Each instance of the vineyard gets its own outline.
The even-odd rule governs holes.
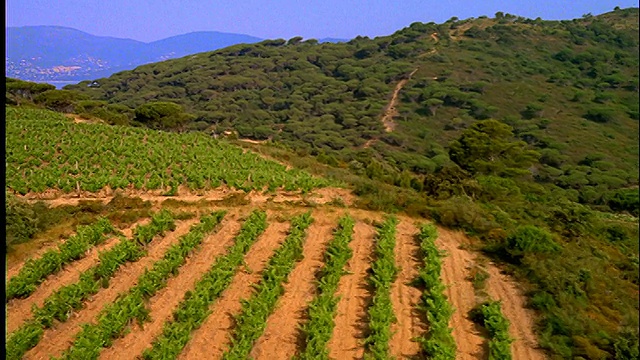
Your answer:
[[[312,209],[290,208],[285,212],[248,206],[195,210],[195,218],[182,218],[173,210],[162,209],[131,228],[117,229],[103,219],[84,227],[57,247],[14,267],[14,276],[8,279],[9,289],[27,289],[7,293],[7,359],[167,359],[218,358],[222,359],[273,358],[320,359],[345,358],[389,359],[422,356],[437,359],[456,359],[456,343],[464,342],[465,336],[452,337],[451,316],[458,310],[452,308],[445,294],[446,287],[439,276],[444,254],[434,246],[438,228],[401,216],[392,216],[360,210],[325,207]],[[96,257],[92,266],[83,271],[77,264],[82,255],[65,255],[71,246],[83,249],[105,242],[107,237],[114,240]],[[409,264],[418,271],[418,281],[407,283],[399,281],[399,256],[409,259]],[[404,302],[395,294],[418,289],[423,294],[418,302]],[[56,268],[46,267],[42,259],[55,256],[61,258]],[[398,341],[394,334],[407,331],[417,333],[416,337]],[[413,257],[412,249],[398,245],[408,242],[421,249],[419,257]],[[428,326],[418,329],[412,325],[421,318]],[[494,354],[494,342],[492,338],[484,340]],[[64,273],[74,274],[58,282],[57,276]],[[503,336],[509,325],[501,319]],[[500,308],[493,306],[487,320]],[[500,351],[509,353],[509,341]],[[354,313],[347,312],[358,300]],[[402,344],[408,341],[415,344],[412,348]]]
[[[465,240],[420,219],[359,209],[340,201],[323,203],[278,202],[202,203],[171,194],[186,184],[192,191],[211,190],[223,186],[240,191],[307,193],[332,184],[201,134],[171,134],[133,128],[108,127],[98,124],[75,124],[64,116],[40,110],[7,109],[7,188],[23,199],[52,190],[57,196],[98,192],[106,188],[165,193],[154,198],[153,210],[129,223],[116,223],[98,215],[91,223],[80,225],[61,240],[54,239],[29,258],[8,263],[6,281],[6,359],[304,359],[511,358],[511,349],[527,349],[525,359],[544,359],[534,343],[521,341],[534,337],[532,324],[522,323],[516,318],[530,315],[523,305],[511,306],[512,319],[504,318],[499,306],[523,297],[515,288],[496,295],[481,314],[490,334],[481,339],[471,326],[475,302],[470,277],[471,252],[461,248]],[[478,349],[468,350],[468,344],[478,341]],[[499,273],[494,281],[507,283]],[[59,205],[56,198],[47,204]]]
[[[288,191],[299,190],[305,192],[328,185],[327,181],[313,177],[302,171],[294,169],[287,170],[284,165],[264,159],[252,153],[243,153],[242,149],[230,145],[199,132],[176,134],[134,128],[82,123],[75,124],[61,114],[43,110],[15,108],[6,108],[6,183],[8,188],[19,194],[40,193],[52,188],[66,194],[75,191],[97,192],[108,186],[113,189],[162,190],[168,195],[175,194],[180,185],[185,185],[192,190],[217,188],[223,185],[244,191],[284,189]]]

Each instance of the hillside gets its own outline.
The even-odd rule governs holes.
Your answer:
[[[194,32],[146,43],[134,40],[92,35],[75,29],[57,26],[6,27],[6,49],[5,72],[6,76],[33,81],[78,81],[108,76],[119,71],[131,69],[142,64],[180,57],[194,53],[213,50],[240,43],[252,43],[262,40],[248,35],[214,32]]]
[[[99,86],[88,88],[88,83],[67,87],[97,99],[135,108],[149,101],[171,101],[179,104],[196,117],[184,128],[215,131],[236,130],[240,137],[282,143],[297,151],[314,154],[326,153],[335,162],[363,169],[370,165],[365,159],[374,159],[388,175],[396,177],[404,170],[425,175],[446,164],[448,144],[474,121],[495,118],[513,127],[516,136],[541,152],[544,164],[539,176],[569,187],[581,188],[582,177],[577,182],[560,180],[558,170],[565,172],[587,157],[608,163],[622,171],[613,182],[622,187],[637,184],[637,117],[638,45],[636,28],[616,29],[612,24],[625,24],[612,15],[571,21],[549,22],[517,18],[452,20],[444,24],[415,24],[390,36],[373,39],[357,38],[345,44],[317,44],[307,41],[268,40],[254,45],[240,45],[213,52],[145,66],[97,81]],[[380,119],[396,85],[415,71],[400,92],[395,131],[387,134]],[[637,9],[627,9],[614,16],[637,21]],[[612,138],[621,146],[607,147]]]
[[[544,355],[535,348],[531,311],[523,307],[524,297],[511,278],[499,273],[494,264],[482,265],[491,275],[486,294],[473,290],[470,263],[480,263],[479,255],[459,247],[469,242],[462,234],[433,226],[417,218],[358,209],[347,190],[323,187],[329,183],[240,150],[224,141],[210,139],[199,134],[176,134],[74,121],[60,114],[36,109],[10,108],[6,110],[8,137],[8,193],[7,322],[7,359],[54,357],[68,358],[125,358],[144,354],[145,358],[168,358],[202,356],[246,358],[288,358],[295,354],[314,359],[330,353],[335,359],[382,352],[392,356],[420,356],[445,352],[477,356],[491,340],[476,335],[467,312],[486,299],[504,301],[504,317],[510,321],[514,357],[539,360]],[[57,224],[39,230],[35,239],[28,243],[12,236],[32,230],[57,217]],[[441,261],[436,246],[452,253]],[[156,189],[155,179],[164,177],[167,184]],[[70,179],[76,182],[77,190],[65,188]],[[229,313],[244,319],[233,325]],[[455,313],[444,306],[448,299],[456,308]],[[28,247],[33,250],[21,255],[14,250]],[[278,187],[278,178],[293,182]],[[430,319],[432,330],[425,330],[425,319]],[[327,325],[326,317],[335,317],[335,324]],[[186,184],[171,192],[172,183]],[[374,300],[385,297],[389,307]],[[302,338],[309,339],[309,346],[300,346]],[[268,173],[268,186],[259,182]],[[457,325],[451,334],[448,320]],[[441,321],[441,330],[435,331],[436,321]],[[424,279],[419,285],[414,279],[418,276]],[[441,302],[436,307],[426,299]],[[385,287],[372,286],[383,280]]]
[[[359,37],[343,44],[323,44],[298,38],[239,45],[148,65],[59,90],[11,80],[7,82],[7,102],[76,113],[79,118],[115,124],[114,131],[144,127],[166,131],[167,143],[198,136],[233,143],[294,167],[351,187],[357,196],[352,204],[357,208],[429,218],[441,226],[461,229],[474,239],[463,247],[482,253],[519,281],[527,300],[502,302],[505,317],[516,302],[534,311],[531,320],[539,343],[550,358],[633,358],[638,356],[638,150],[638,9],[618,9],[606,14],[561,21],[530,20],[507,14],[463,20],[453,18],[443,24],[414,24],[389,36],[372,39]],[[11,191],[39,197],[51,187],[54,193],[84,194],[68,185],[74,179],[91,192],[122,177],[120,173],[91,170],[91,162],[75,166],[67,160],[55,167],[43,156],[66,159],[15,141],[12,146],[30,165],[12,173]],[[472,267],[463,275],[479,299],[494,298],[510,286],[488,287],[501,271]],[[202,177],[197,170],[183,173],[173,183],[201,190],[214,188],[209,175]],[[121,187],[146,187],[173,176],[173,165],[169,175],[122,179]],[[40,138],[49,138],[45,125],[28,131],[13,128],[22,141],[29,141],[38,130]],[[248,179],[226,185],[240,189],[251,184]],[[471,340],[465,351],[472,354],[479,339]],[[452,253],[464,240],[455,245],[442,246]],[[177,153],[201,158],[184,149]],[[461,314],[467,320],[481,315]],[[59,128],[72,136],[74,130]]]

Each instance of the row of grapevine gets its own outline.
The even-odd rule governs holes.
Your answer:
[[[270,259],[264,271],[260,283],[256,285],[254,294],[242,303],[242,310],[235,318],[236,326],[232,334],[232,342],[229,349],[223,355],[223,359],[247,359],[254,343],[264,331],[268,317],[274,310],[278,300],[284,292],[284,283],[297,262],[302,259],[303,247],[306,237],[306,231],[313,220],[309,211],[292,219],[289,233],[281,246]]]
[[[29,259],[21,269],[19,273],[8,281],[6,289],[6,301],[16,298],[25,298],[31,295],[44,280],[49,276],[57,273],[62,270],[63,266],[73,261],[83,258],[91,247],[102,243],[107,239],[106,235],[115,233],[116,230],[107,219],[101,218],[96,223],[89,226],[79,226],[77,230],[77,234],[69,238],[63,243],[58,246],[57,250],[53,249],[46,252],[39,258],[35,259]]]
[[[480,305],[478,317],[481,317],[482,323],[489,333],[489,360],[511,360],[512,358],[510,345],[514,341],[509,334],[509,322],[504,316],[501,311],[501,303],[498,301],[490,301]]]
[[[364,358],[381,359],[390,359],[389,348],[389,342],[392,336],[391,329],[391,324],[396,321],[391,301],[391,287],[398,273],[398,269],[395,264],[395,258],[394,251],[396,240],[396,228],[398,221],[394,216],[388,216],[383,222],[377,225],[376,246],[374,252],[375,260],[372,266],[372,273],[369,280],[374,289],[374,294],[372,303],[368,310],[369,318],[369,334],[365,340],[365,344],[367,351]]]
[[[424,266],[418,274],[419,281],[424,288],[422,299],[421,309],[425,312],[428,323],[428,331],[420,340],[422,350],[429,359],[440,360],[452,360],[456,358],[456,345],[452,335],[452,330],[449,325],[453,309],[444,294],[445,286],[441,280],[441,259],[442,255],[434,243],[438,236],[436,227],[430,223],[422,226],[418,237],[422,254]]]
[[[181,134],[162,132],[139,128],[120,127],[97,124],[74,124],[62,115],[42,110],[17,108],[6,108],[6,139],[7,187],[18,193],[41,192],[47,189],[58,189],[67,193],[78,189],[95,192],[107,186],[116,189],[132,186],[138,189],[175,189],[183,183],[192,189],[204,189],[215,188],[224,184],[243,191],[269,189],[301,190],[305,192],[328,185],[326,180],[312,177],[309,173],[295,169],[287,170],[284,165],[266,160],[255,154],[198,132]]]
[[[305,338],[305,349],[296,357],[301,360],[329,359],[329,353],[327,345],[331,337],[335,325],[334,320],[339,299],[335,294],[341,277],[345,272],[344,268],[354,252],[348,246],[352,239],[354,221],[350,216],[345,216],[340,219],[332,240],[329,244],[324,255],[324,265],[318,275],[318,295],[310,302],[308,311],[309,319],[301,328]]]
[[[85,326],[81,332],[77,334],[71,348],[64,352],[62,359],[97,359],[103,347],[110,346],[112,340],[122,336],[124,331],[131,320],[135,318],[141,325],[148,317],[149,311],[145,303],[160,290],[166,286],[168,279],[176,275],[180,267],[185,263],[186,259],[217,226],[225,215],[226,211],[218,211],[208,216],[202,217],[199,224],[193,225],[188,233],[180,237],[179,242],[170,247],[161,260],[156,261],[150,270],[146,271],[126,294],[121,295],[115,302],[107,306],[98,317],[97,323]]]
[[[152,348],[145,351],[143,355],[144,359],[167,359],[176,358],[190,339],[192,331],[198,328],[210,313],[209,307],[222,293],[230,284],[233,276],[243,261],[245,254],[267,227],[266,213],[259,211],[255,211],[247,218],[235,240],[234,245],[230,247],[226,255],[218,258],[207,273],[196,284],[194,291],[187,293],[184,299],[173,314],[173,320],[164,324],[163,332],[153,343]]]
[[[91,296],[97,293],[101,287],[108,287],[110,279],[121,265],[127,262],[135,261],[144,255],[144,247],[157,235],[175,228],[174,218],[170,212],[163,210],[153,216],[150,224],[138,226],[134,231],[134,240],[124,238],[110,250],[100,253],[98,264],[82,273],[78,282],[59,289],[46,299],[42,308],[34,307],[33,313],[34,317],[26,322],[17,330],[8,336],[6,347],[6,359],[19,359],[30,349],[37,345],[41,339],[45,329],[53,326],[54,321],[65,322],[73,312],[82,308],[85,301]]]

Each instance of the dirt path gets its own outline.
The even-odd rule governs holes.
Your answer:
[[[96,193],[90,193],[82,191],[71,193],[64,193],[52,190],[44,193],[30,193],[26,195],[15,195],[27,201],[43,201],[48,205],[54,207],[66,205],[76,206],[82,201],[100,201],[105,204],[109,203],[115,197],[115,193],[118,192],[127,197],[137,197],[145,201],[149,201],[159,206],[166,200],[170,200],[194,203],[204,201],[221,201],[232,195],[239,194],[245,195],[252,203],[259,204],[270,202],[276,203],[289,202],[300,202],[306,200],[310,200],[318,204],[324,204],[337,199],[342,199],[348,205],[354,201],[354,195],[348,189],[327,187],[314,190],[304,195],[299,192],[292,192],[280,190],[270,193],[264,193],[255,190],[248,193],[223,187],[212,190],[205,190],[193,192],[184,187],[180,188],[175,196],[163,196],[164,190],[145,191],[130,189],[114,191],[107,187]]]
[[[242,138],[237,140],[252,144],[263,144],[267,143],[267,140],[255,140],[246,138]]]
[[[130,262],[121,266],[110,281],[108,288],[103,289],[86,301],[83,309],[74,313],[66,322],[55,324],[53,328],[46,330],[39,344],[24,355],[26,359],[40,359],[60,356],[62,352],[71,345],[75,336],[81,329],[82,324],[93,321],[106,304],[113,302],[119,294],[128,291],[143,272],[145,268],[149,267],[152,263],[160,259],[171,245],[176,242],[179,237],[187,233],[192,225],[198,222],[197,218],[176,223],[176,229],[172,232],[167,232],[165,237],[156,237],[147,247],[148,254],[144,257],[135,262]]]
[[[153,190],[149,191],[133,189],[118,189],[114,190],[107,186],[99,191],[93,193],[85,191],[76,191],[69,193],[63,193],[62,191],[50,189],[42,193],[29,193],[25,195],[16,194],[17,197],[29,201],[34,201],[41,200],[53,207],[68,205],[76,205],[81,201],[94,201],[98,200],[108,204],[115,196],[118,193],[126,197],[138,197],[144,201],[150,201],[156,203],[161,203],[168,199],[196,202],[202,200],[221,200],[232,194],[241,192],[224,187],[220,187],[216,189],[196,192],[192,192],[187,188],[181,185],[175,196],[167,196],[163,195],[168,190]]]
[[[447,253],[442,262],[442,280],[447,287],[446,295],[455,310],[450,323],[453,330],[452,334],[457,346],[457,354],[456,359],[461,360],[486,358],[483,339],[480,334],[479,329],[469,318],[468,313],[476,304],[475,295],[473,286],[469,279],[471,265],[475,263],[475,256],[471,253],[458,247],[464,243],[465,237],[463,233],[438,228],[439,237],[436,241],[436,245]]]
[[[375,230],[371,225],[367,225],[362,221],[357,221],[354,227],[353,239],[350,245],[353,251],[353,256],[347,265],[347,273],[341,277],[336,294],[341,297],[337,307],[333,335],[328,344],[331,357],[337,359],[361,359],[364,354],[363,340],[367,329],[367,317],[366,306],[370,301],[371,295],[367,279],[367,272],[370,268]]]
[[[418,69],[416,67],[409,75],[406,79],[403,79],[398,82],[395,88],[391,99],[385,110],[381,120],[385,128],[385,132],[392,132],[395,128],[395,123],[393,119],[398,113],[397,109],[398,101],[398,95],[401,90],[412,76],[416,73]]]
[[[498,268],[490,264],[487,269],[490,276],[486,282],[487,292],[493,300],[502,300],[501,308],[504,315],[510,322],[509,334],[516,340],[511,344],[512,355],[514,359],[523,360],[543,360],[546,358],[543,351],[539,347],[537,339],[533,331],[535,324],[533,312],[525,307],[526,303],[526,298],[515,282],[509,276],[502,274]]]
[[[376,141],[376,139],[370,139],[368,140],[364,143],[362,147],[365,149],[371,147]]]
[[[235,274],[229,287],[224,291],[222,295],[212,306],[212,313],[195,333],[178,358],[183,360],[190,359],[218,359],[226,349],[229,342],[229,333],[233,326],[233,315],[239,313],[241,306],[240,300],[249,298],[253,290],[252,285],[260,280],[262,271],[266,265],[268,260],[284,240],[290,223],[279,222],[269,215],[269,226],[245,256],[246,267],[242,268]]]
[[[100,123],[100,121],[85,119],[76,114],[66,113],[65,116],[70,119],[74,121],[73,122],[77,124],[80,123]]]
[[[160,290],[155,296],[151,298],[147,306],[150,311],[151,321],[140,326],[136,323],[125,337],[115,340],[111,347],[104,349],[100,355],[100,359],[133,359],[142,354],[145,349],[151,346],[153,340],[162,333],[163,326],[165,322],[172,319],[173,312],[184,298],[185,292],[193,290],[196,283],[204,273],[206,273],[217,257],[222,255],[227,247],[231,244],[235,235],[239,232],[241,224],[238,220],[239,214],[228,213],[225,217],[218,232],[205,238],[196,252],[190,256],[179,270],[179,275],[169,279],[165,288]]]
[[[395,261],[400,270],[398,276],[391,289],[391,300],[397,321],[391,328],[393,334],[390,344],[390,352],[392,356],[401,359],[415,358],[420,352],[420,344],[411,339],[421,336],[426,329],[425,318],[418,309],[422,292],[409,284],[417,277],[421,263],[419,256],[419,247],[416,241],[417,230],[410,219],[401,219],[396,231]]]
[[[307,305],[317,293],[317,286],[315,282],[315,275],[322,265],[322,260],[325,249],[332,236],[332,231],[337,222],[318,212],[313,212],[314,223],[310,226],[303,251],[303,258],[295,267],[290,274],[284,288],[284,293],[279,301],[273,314],[269,317],[263,334],[256,342],[250,356],[256,360],[289,359],[294,356],[300,342],[300,333],[297,328],[306,317]]]

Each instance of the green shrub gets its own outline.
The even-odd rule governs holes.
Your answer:
[[[621,189],[616,192],[613,197],[609,202],[609,206],[614,210],[619,211],[626,211],[633,215],[637,217],[639,216],[640,200],[640,196],[639,189]]]
[[[48,90],[37,95],[34,100],[38,104],[44,105],[48,109],[60,112],[70,113],[74,112],[75,108],[77,105],[78,101],[88,99],[88,96],[74,91],[66,90]]]
[[[553,240],[553,236],[547,231],[532,225],[526,225],[517,228],[510,234],[508,235],[506,247],[509,254],[515,257],[521,257],[529,253],[552,253],[560,250],[560,246]]]
[[[13,195],[7,194],[5,208],[6,212],[5,219],[5,229],[6,249],[9,249],[11,245],[24,242],[30,239],[37,231],[37,217],[33,210],[33,208]]]
[[[604,106],[599,107],[595,107],[588,110],[583,116],[585,119],[593,121],[599,123],[606,123],[614,121],[616,118],[616,113],[614,109]]]

